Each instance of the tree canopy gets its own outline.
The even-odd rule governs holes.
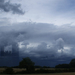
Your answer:
[[[70,67],[75,68],[75,59],[72,59],[70,63]]]
[[[25,57],[27,58],[23,58],[23,60],[19,63],[19,67],[22,68],[26,68],[27,71],[31,71],[36,70],[34,68],[34,64],[36,64],[32,61],[31,60],[29,57]]]

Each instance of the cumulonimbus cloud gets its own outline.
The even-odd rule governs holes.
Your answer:
[[[4,26],[0,27],[0,47],[4,46],[5,48],[9,48],[10,44],[12,46],[14,43],[18,45],[17,47],[19,48],[21,54],[20,55],[22,54],[24,56],[47,56],[45,55],[52,57],[52,58],[57,56],[58,57],[66,55],[67,56],[73,56],[75,55],[71,53],[73,52],[74,53],[73,48],[72,50],[71,48],[72,47],[74,47],[75,42],[73,42],[75,37],[74,32],[75,28],[70,27],[66,27],[65,25],[65,27],[61,26],[62,27],[57,27],[53,25],[49,24],[37,23],[21,23],[17,24],[13,24],[12,26]],[[32,43],[33,45],[38,44],[38,46],[36,47],[31,47]],[[21,43],[22,42],[21,46],[17,44]],[[20,50],[20,47],[24,47],[22,48]],[[30,47],[26,46],[29,45]],[[15,45],[14,47],[16,48]]]

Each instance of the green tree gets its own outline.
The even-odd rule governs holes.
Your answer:
[[[70,67],[73,68],[75,68],[75,59],[72,59],[70,63]]]
[[[19,67],[22,68],[27,68],[25,69],[29,72],[33,72],[35,69],[34,64],[36,64],[32,61],[31,60],[29,57],[25,57],[27,58],[23,58],[23,60],[19,63]]]
[[[56,65],[55,68],[69,68],[70,67],[69,64],[58,64],[60,65]]]

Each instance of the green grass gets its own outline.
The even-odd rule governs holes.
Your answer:
[[[45,74],[47,73],[43,74],[12,74],[13,75],[75,75],[75,72],[69,72],[67,73],[51,73],[47,74],[49,73]],[[13,69],[15,73],[17,72],[24,71],[27,69],[14,68]],[[43,68],[46,70],[55,70],[55,68]],[[3,72],[5,69],[6,68],[0,68],[0,72]],[[0,74],[1,75],[8,75],[8,74]],[[38,70],[39,68],[38,69],[36,68],[35,70]],[[59,68],[62,70],[64,69]],[[9,75],[12,75],[10,73]]]
[[[1,75],[75,75],[75,71],[74,73],[60,73],[48,74],[0,74]]]

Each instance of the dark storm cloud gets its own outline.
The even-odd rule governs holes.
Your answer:
[[[24,14],[23,10],[20,8],[22,6],[19,4],[12,4],[8,1],[9,2],[5,2],[5,0],[0,0],[0,10],[2,10],[6,12],[12,12],[14,14]]]
[[[56,42],[52,44],[54,45],[49,45],[49,46],[48,48],[47,46],[48,44],[45,42],[40,43],[37,47],[31,47],[27,48],[27,45],[30,45],[28,43],[26,44],[22,44],[26,46],[20,50],[23,50],[25,55],[27,55],[37,57],[43,57],[47,56],[52,58],[56,58],[60,56],[58,52],[58,50],[63,49],[64,45],[63,42],[65,42],[61,39],[63,38],[59,38],[59,39],[55,41]],[[22,54],[23,56],[23,53]]]
[[[71,50],[65,49],[64,48],[65,46],[70,47],[74,47],[74,45],[75,43],[70,40],[74,40],[74,36],[75,38],[74,33],[74,28],[75,30],[74,26],[73,28],[69,26],[70,27],[63,26],[57,27],[59,26],[55,26],[51,24],[43,24],[39,23],[41,24],[37,23],[39,24],[35,23],[30,23],[32,24],[28,23],[22,23],[20,28],[24,29],[22,28],[24,28],[25,31],[26,29],[27,34],[23,35],[21,35],[25,37],[22,45],[25,45],[25,47],[24,47],[20,50],[24,52],[21,52],[25,54],[24,55],[30,56],[34,56],[39,57],[48,55],[48,56],[53,58],[63,56],[67,55],[65,56],[71,56],[72,57],[73,56],[71,51],[73,50],[69,49]],[[36,47],[31,47],[27,48],[27,45],[29,45],[29,43],[38,43],[40,44]],[[47,48],[47,46],[48,45],[51,47]],[[58,52],[59,49],[61,52]],[[67,51],[67,53],[64,52]],[[49,44],[50,42],[50,46]],[[44,43],[41,43],[42,42]],[[69,42],[71,43],[68,43]]]
[[[69,27],[65,26],[61,26],[59,27],[51,24],[37,23],[20,23],[18,24],[14,24],[11,26],[1,26],[0,29],[0,45],[5,47],[10,48],[7,46],[11,45],[15,44],[13,43],[17,44],[18,47],[20,51],[20,56],[30,56],[39,57],[43,57],[47,56],[51,58],[51,59],[58,58],[62,56],[63,58],[66,54],[66,57],[73,57],[74,55],[74,51],[75,53],[74,48],[75,42],[73,42],[71,41],[73,40],[75,41],[75,34],[74,36],[75,27],[67,26]],[[29,47],[27,46],[31,44],[36,45],[36,43],[39,44],[35,47],[31,47],[31,46]],[[22,42],[21,45],[24,47],[20,48],[19,47],[19,43]],[[15,48],[17,47],[15,46],[14,46]]]

